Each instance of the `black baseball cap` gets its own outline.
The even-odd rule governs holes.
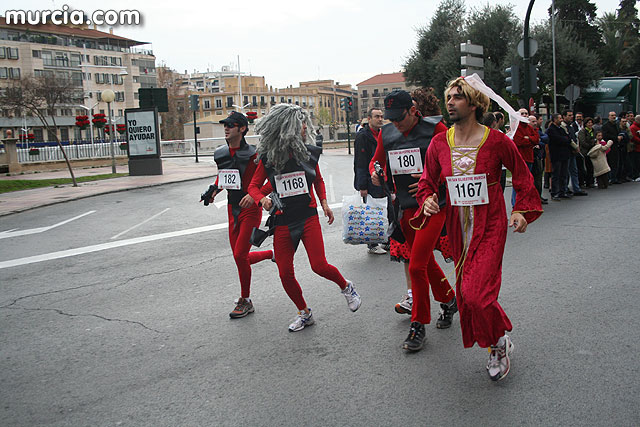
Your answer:
[[[404,110],[408,110],[413,106],[413,102],[411,96],[407,91],[401,90],[394,90],[385,97],[384,102],[385,107],[384,118],[392,120],[396,119],[402,116]]]
[[[219,123],[224,124],[230,124],[228,125],[238,124],[239,127],[245,126],[248,127],[248,120],[244,114],[234,111],[230,113],[228,117],[220,121],[219,122]]]

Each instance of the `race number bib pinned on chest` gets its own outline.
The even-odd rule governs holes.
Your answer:
[[[413,149],[393,150],[388,152],[390,166],[392,175],[396,175],[422,173],[423,169],[420,150],[419,148],[411,148]]]
[[[309,193],[306,177],[304,171],[287,173],[275,176],[276,190],[279,196],[283,198]]]
[[[238,169],[220,169],[218,176],[218,182],[219,188],[230,190],[241,190],[241,179],[240,174]]]
[[[450,201],[453,206],[468,206],[488,204],[489,202],[486,174],[477,174],[475,175],[452,176],[446,177]]]

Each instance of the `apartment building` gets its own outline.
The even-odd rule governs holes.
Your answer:
[[[111,88],[117,96],[111,104],[112,117],[116,123],[124,123],[124,109],[138,107],[138,88],[157,87],[155,57],[150,49],[144,49],[145,42],[140,42],[113,34],[112,30],[105,32],[83,26],[45,24],[41,25],[7,25],[4,18],[0,16],[0,90],[24,76],[31,75],[37,76],[44,75],[69,77],[83,96],[75,105],[62,105],[54,112],[58,126],[58,136],[64,141],[88,138],[88,131],[81,134],[75,126],[75,115],[92,115],[88,112],[108,114],[106,103],[101,100],[101,91]],[[13,130],[15,135],[22,133],[21,129],[26,127],[28,133],[33,133],[36,141],[46,141],[54,139],[52,135],[48,135],[38,119],[23,111],[13,111],[0,106],[0,128]]]
[[[258,118],[267,114],[274,105],[281,103],[296,104],[308,110],[315,124],[329,125],[333,123],[343,123],[347,120],[344,111],[340,111],[340,98],[351,96],[355,99],[357,92],[348,84],[341,85],[331,80],[323,80],[300,82],[298,87],[274,88],[266,84],[265,76],[249,76],[227,67],[223,67],[220,71],[187,74],[179,75],[175,84],[179,89],[178,95],[181,99],[184,95],[194,93],[200,96],[200,109],[196,115],[199,122],[216,123],[224,118],[232,111],[256,112]],[[184,134],[186,138],[193,138],[192,122],[185,123]],[[208,131],[203,137],[219,136],[216,130],[211,136]],[[357,117],[352,113],[351,117]]]
[[[359,101],[359,105],[360,117],[365,117],[369,109],[373,107],[379,107],[384,108],[384,99],[392,90],[402,90],[413,91],[416,87],[406,83],[403,72],[396,73],[382,74],[377,75],[357,84],[357,89]]]

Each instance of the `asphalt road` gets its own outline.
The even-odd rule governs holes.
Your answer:
[[[364,301],[360,311],[351,313],[337,287],[312,273],[301,246],[295,259],[297,275],[317,324],[298,333],[288,333],[287,326],[297,311],[281,287],[275,265],[268,261],[253,266],[252,296],[257,312],[244,319],[230,321],[228,314],[240,289],[228,244],[225,206],[204,208],[197,200],[209,183],[204,180],[93,197],[3,217],[0,226],[0,426],[224,426],[497,425],[640,425],[639,346],[640,337],[637,246],[640,238],[640,184],[630,183],[547,206],[545,214],[522,235],[509,234],[503,268],[501,303],[514,324],[512,370],[505,380],[494,384],[486,376],[486,349],[463,349],[457,315],[450,330],[427,327],[427,345],[420,353],[406,354],[400,347],[408,332],[409,317],[394,313],[393,306],[404,293],[402,266],[341,242],[340,208],[333,209],[338,218],[332,227],[321,217],[328,260],[354,282]],[[339,203],[342,195],[351,193],[351,157],[327,154],[320,163],[329,188],[329,203]],[[436,255],[447,274],[454,268]]]

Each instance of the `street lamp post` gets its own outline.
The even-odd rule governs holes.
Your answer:
[[[110,126],[112,121],[111,118],[111,104],[115,99],[115,93],[110,89],[106,89],[101,92],[101,97],[103,101],[107,103],[108,111],[108,115],[109,119],[107,125]],[[115,152],[113,140],[113,130],[109,129],[110,149],[112,161],[112,173],[115,175],[116,171]]]

